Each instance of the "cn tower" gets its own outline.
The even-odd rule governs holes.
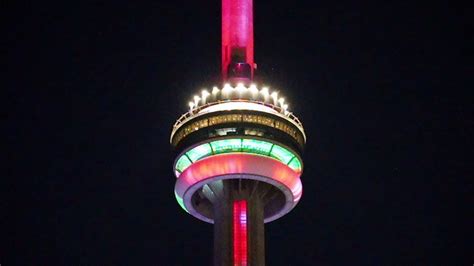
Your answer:
[[[294,208],[302,196],[302,184],[300,178],[303,170],[302,153],[306,140],[302,123],[291,111],[281,92],[253,83],[255,69],[253,31],[253,0],[222,0],[222,86],[204,90],[190,99],[188,111],[178,118],[172,129],[170,140],[176,151],[176,157],[173,167],[176,176],[175,195],[178,202],[185,211],[202,221],[214,224],[214,265],[222,266],[233,265],[265,265],[264,224],[282,217]]]

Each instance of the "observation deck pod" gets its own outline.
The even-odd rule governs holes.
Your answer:
[[[189,213],[199,219],[214,224],[215,207],[226,197],[252,199],[261,204],[264,222],[270,222],[288,213],[300,200],[302,193],[302,184],[300,178],[303,168],[301,155],[305,144],[306,138],[302,124],[288,109],[288,105],[275,93],[270,93],[268,88],[257,89],[255,85],[247,87],[241,84],[234,87],[227,85],[220,89],[214,88],[212,92],[203,91],[201,96],[195,96],[190,104],[190,110],[181,116],[174,125],[170,139],[171,144],[176,148],[177,156],[173,166],[176,178],[175,193],[178,203]]]

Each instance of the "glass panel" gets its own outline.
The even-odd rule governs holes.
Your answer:
[[[194,162],[198,160],[211,154],[212,154],[212,151],[210,145],[207,143],[200,145],[192,149],[186,153],[190,159]]]
[[[187,212],[189,211],[186,209],[182,198],[178,196],[180,195],[176,194],[176,193],[175,191],[175,196],[179,205]]]
[[[181,172],[183,172],[186,168],[192,164],[192,162],[184,155],[178,159],[178,160],[176,164],[176,169],[180,171]]]
[[[272,150],[271,155],[271,156],[276,158],[282,162],[286,164],[291,160],[294,156],[291,152],[284,148],[280,146],[276,145],[275,144]]]
[[[241,150],[241,139],[223,139],[225,140],[220,140],[211,142],[211,145],[213,149],[216,154],[220,153],[233,152],[237,152]]]
[[[249,139],[243,139],[242,146],[242,151],[245,152],[268,155],[273,144],[272,143],[259,140]]]
[[[233,134],[233,135],[237,134],[237,129],[235,128],[220,128],[222,129],[217,129],[215,130],[217,134],[217,135],[222,136],[230,135]]]
[[[294,170],[299,171],[301,171],[301,164],[299,160],[296,157],[287,165]]]
[[[187,152],[179,158],[176,164],[176,173],[177,177],[188,167],[194,162],[201,159],[211,156],[213,154],[220,154],[234,152],[239,152],[264,155],[273,157],[297,171],[301,171],[302,167],[301,161],[290,151],[287,149],[269,142],[260,140],[250,139],[242,139],[229,139],[219,140],[197,146]]]

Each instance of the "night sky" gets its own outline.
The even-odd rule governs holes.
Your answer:
[[[2,87],[4,132],[1,219],[1,239],[7,248],[0,249],[0,265],[212,265],[212,226],[199,221],[182,210],[174,199],[173,151],[168,141],[173,123],[186,109],[192,94],[220,83],[220,1],[88,1],[35,1],[29,4],[12,1],[1,5],[4,32],[0,41],[3,60]],[[284,217],[266,225],[266,265],[471,265],[474,261],[473,228],[473,161],[472,150],[473,128],[472,97],[465,91],[472,90],[473,67],[463,68],[469,51],[463,47],[473,46],[471,11],[463,6],[416,3],[412,1],[383,1],[377,4],[348,4],[337,1],[273,1],[255,0],[255,58],[258,65],[257,82],[278,89],[304,124],[308,139],[304,156],[303,197],[294,210]]]

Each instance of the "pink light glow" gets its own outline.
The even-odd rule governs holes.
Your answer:
[[[177,194],[182,197],[187,189],[193,185],[205,179],[217,176],[236,174],[248,174],[269,177],[283,184],[291,190],[295,201],[300,199],[302,192],[302,188],[300,178],[301,172],[297,172],[286,165],[275,159],[263,156],[241,153],[231,153],[212,156],[196,162],[189,167],[179,176],[176,190]]]
[[[231,61],[231,58],[236,49],[245,49],[245,62],[251,66],[251,72],[253,78],[254,62],[253,19],[253,0],[222,0],[222,77],[227,81],[227,70],[228,66]]]
[[[247,266],[248,259],[247,258],[247,200],[240,200],[238,201],[234,201],[233,208],[233,248],[234,266]]]

